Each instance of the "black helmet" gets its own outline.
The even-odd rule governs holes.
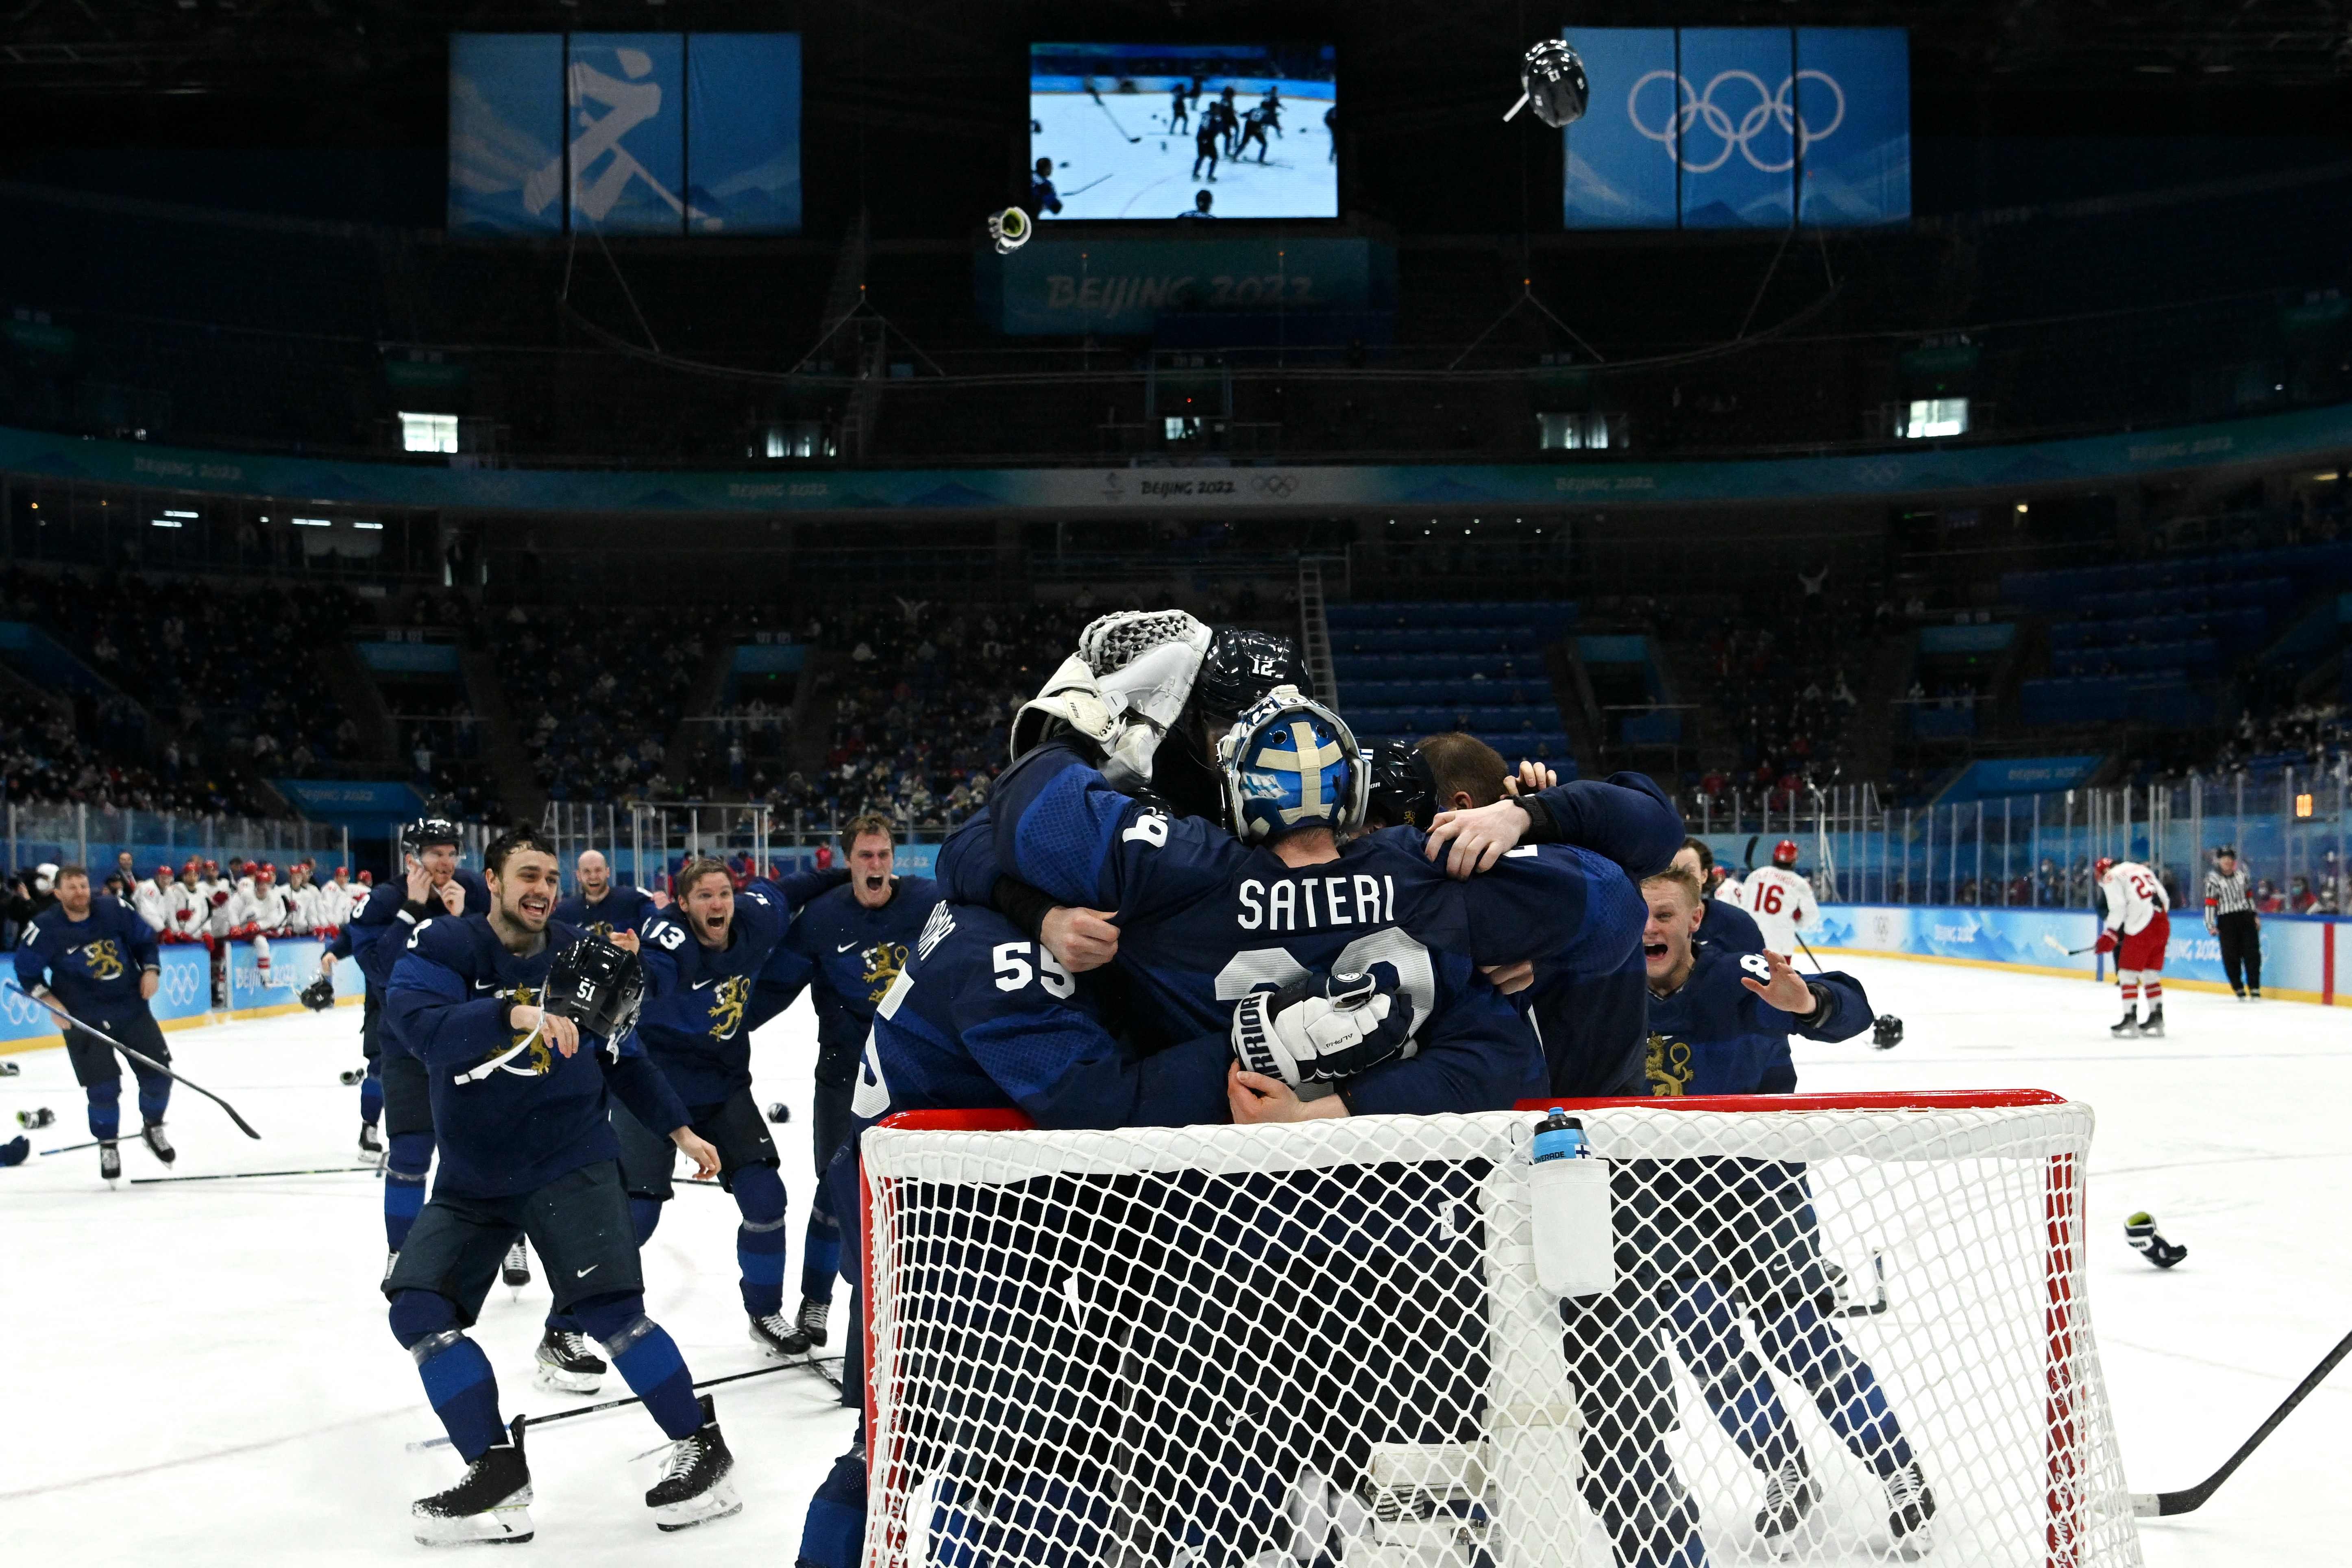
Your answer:
[[[462,843],[462,835],[456,823],[443,816],[428,815],[405,825],[400,835],[400,848],[404,855],[420,856],[425,848],[444,845],[456,847]]]
[[[1413,742],[1393,739],[1379,743],[1368,759],[1370,784],[1368,816],[1384,826],[1409,826],[1426,829],[1436,812],[1435,779],[1428,763]]]
[[[646,984],[639,957],[599,937],[587,935],[561,952],[551,965],[542,991],[546,1011],[572,1019],[583,1032],[611,1043],[628,1032],[636,1020]]]
[[[1900,1043],[1904,1036],[1904,1023],[1899,1017],[1892,1014],[1878,1016],[1874,1024],[1874,1044],[1877,1049],[1892,1049]]]
[[[1198,712],[1231,721],[1278,686],[1288,685],[1306,690],[1308,685],[1300,656],[1291,638],[1277,634],[1245,628],[1217,628],[1203,657],[1192,689]]]

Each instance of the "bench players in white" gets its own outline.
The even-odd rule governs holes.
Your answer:
[[[1812,886],[1795,869],[1800,851],[1795,840],[1784,838],[1774,847],[1770,864],[1755,869],[1732,897],[1750,913],[1762,934],[1767,950],[1792,958],[1797,952],[1798,929],[1818,925],[1820,915]]]

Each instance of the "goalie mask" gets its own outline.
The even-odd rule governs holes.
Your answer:
[[[1244,712],[1219,743],[1218,759],[1223,781],[1227,826],[1244,844],[1265,843],[1293,831],[1321,826],[1344,835],[1363,821],[1370,785],[1365,761],[1349,728],[1333,710],[1287,685],[1278,687]]]
[[[1552,129],[1563,128],[1584,116],[1589,101],[1589,83],[1580,58],[1566,41],[1555,38],[1543,40],[1528,49],[1523,60],[1521,78],[1527,99],[1537,117]]]
[[[542,994],[545,1011],[573,1020],[583,1031],[610,1043],[617,1040],[634,1026],[642,1003],[646,982],[638,957],[598,937],[583,937],[558,955],[551,967]]]

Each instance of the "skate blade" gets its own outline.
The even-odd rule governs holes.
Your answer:
[[[1924,1526],[1891,1542],[1883,1554],[1887,1561],[1916,1562],[1929,1556],[1934,1549],[1933,1528]]]
[[[508,1289],[518,1289],[526,1287],[530,1283],[530,1276],[527,1273],[509,1272],[502,1272],[501,1281]]]
[[[535,1531],[528,1508],[532,1499],[529,1487],[479,1513],[455,1518],[414,1513],[415,1538],[421,1545],[442,1546],[471,1544],[518,1544],[532,1541]]]
[[[551,1392],[577,1394],[593,1394],[601,1388],[602,1373],[572,1373],[543,1363],[538,1363],[534,1381],[541,1389]]]
[[[698,1497],[659,1507],[653,1510],[657,1529],[665,1532],[673,1532],[729,1517],[740,1512],[742,1505],[730,1478],[722,1478]]]
[[[755,1326],[749,1331],[749,1341],[769,1360],[787,1363],[797,1363],[809,1358],[806,1347],[787,1351],[761,1334]]]

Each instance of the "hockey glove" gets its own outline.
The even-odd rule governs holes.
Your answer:
[[[1360,1073],[1391,1059],[1412,1055],[1412,1002],[1370,973],[1339,973],[1303,977],[1278,990],[1253,992],[1236,1004],[1229,1035],[1235,1058],[1244,1069],[1280,1079],[1291,1086],[1338,1079]]]
[[[1212,637],[1209,628],[1186,612],[1117,612],[1092,622],[1081,634],[1078,653],[1096,679],[1098,692],[1118,724],[1118,731],[1108,745],[1104,773],[1121,787],[1148,783],[1160,742],[1182,714]]]
[[[2169,1269],[2186,1258],[2188,1249],[2183,1246],[2168,1242],[2158,1234],[2153,1215],[2144,1211],[2131,1215],[2126,1220],[2126,1236],[2129,1245],[2144,1256],[2159,1269]]]
[[[313,1011],[324,1011],[331,1008],[335,1003],[333,980],[331,974],[322,973],[299,991],[299,998],[304,1007]]]
[[[2102,954],[2116,951],[2120,944],[2115,932],[2111,931],[2104,931],[2100,935],[2095,946],[2094,952]]]
[[[1016,761],[1046,740],[1064,731],[1076,733],[1109,755],[1121,732],[1118,710],[1105,696],[1083,658],[1074,655],[1065,659],[1034,697],[1017,710],[1011,730],[1011,759]]]

